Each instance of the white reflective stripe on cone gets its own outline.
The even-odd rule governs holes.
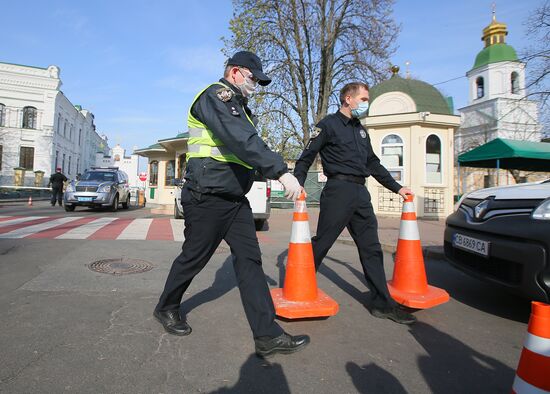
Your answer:
[[[528,383],[522,379],[516,374],[512,389],[515,393],[520,394],[548,394],[548,391],[540,389]]]
[[[420,240],[418,228],[416,220],[401,220],[400,226],[399,239],[406,240]]]
[[[550,357],[550,339],[544,338],[528,333],[524,346],[526,348],[533,352],[546,357]]]
[[[415,212],[414,204],[411,202],[406,202],[403,204],[403,208],[402,212]]]
[[[295,210],[293,211],[300,213],[307,212],[306,202],[301,200],[297,200],[296,202],[295,200]]]
[[[309,221],[293,221],[292,226],[291,234],[291,238],[290,243],[310,243],[311,239],[309,225]]]

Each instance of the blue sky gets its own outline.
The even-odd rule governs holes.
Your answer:
[[[202,87],[220,77],[225,59],[221,52],[223,45],[220,37],[229,35],[228,24],[233,12],[230,0],[176,1],[109,1],[99,0],[87,2],[30,0],[19,2],[3,1],[2,9],[0,61],[44,67],[54,63],[61,68],[62,90],[73,104],[79,104],[94,113],[98,130],[108,136],[112,147],[118,142],[128,150],[135,146],[144,147],[185,130],[187,108],[196,92]],[[472,67],[476,55],[482,48],[481,31],[491,20],[491,0],[444,1],[440,0],[398,0],[395,6],[395,19],[403,26],[392,61],[404,72],[406,60],[410,62],[410,71],[413,76],[431,83],[436,83],[462,76]],[[542,2],[533,0],[501,0],[497,2],[497,20],[508,24],[509,32],[507,42],[520,52],[526,45],[524,21],[529,13]],[[456,109],[467,104],[467,87],[465,78],[436,86],[446,95],[453,96]]]

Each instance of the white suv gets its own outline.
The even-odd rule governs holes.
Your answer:
[[[261,230],[270,216],[271,206],[270,202],[271,188],[271,181],[261,177],[257,172],[253,184],[250,190],[246,195],[246,197],[249,201],[252,211],[257,232]],[[183,218],[183,209],[181,203],[181,187],[184,183],[180,183],[174,199],[174,216],[177,220]]]

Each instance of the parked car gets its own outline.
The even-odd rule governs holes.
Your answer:
[[[73,180],[67,186],[64,195],[64,205],[66,211],[74,211],[76,206],[101,207],[109,207],[114,213],[118,208],[120,203],[125,210],[129,207],[131,195],[128,180],[127,174],[116,167],[92,167],[92,169],[84,173],[79,180]]]
[[[479,278],[499,284],[527,298],[546,302],[550,302],[550,180],[540,182],[483,189],[464,195],[458,203],[456,211],[447,218],[444,236],[444,246],[445,254],[452,264],[466,273]]]
[[[260,174],[256,173],[253,184],[250,190],[246,195],[251,207],[255,223],[256,229],[261,230],[270,216],[271,207],[270,200],[271,190],[270,181],[261,176]],[[174,203],[174,216],[177,220],[183,218],[183,209],[181,203],[181,188],[184,182],[176,182],[178,189],[175,194]]]

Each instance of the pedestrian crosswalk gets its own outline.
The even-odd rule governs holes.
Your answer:
[[[29,216],[25,217],[9,216],[0,216],[0,238],[9,239],[34,238],[108,240],[149,240],[184,241],[183,231],[184,221],[167,218],[137,218],[87,217],[76,216],[64,217]]]

